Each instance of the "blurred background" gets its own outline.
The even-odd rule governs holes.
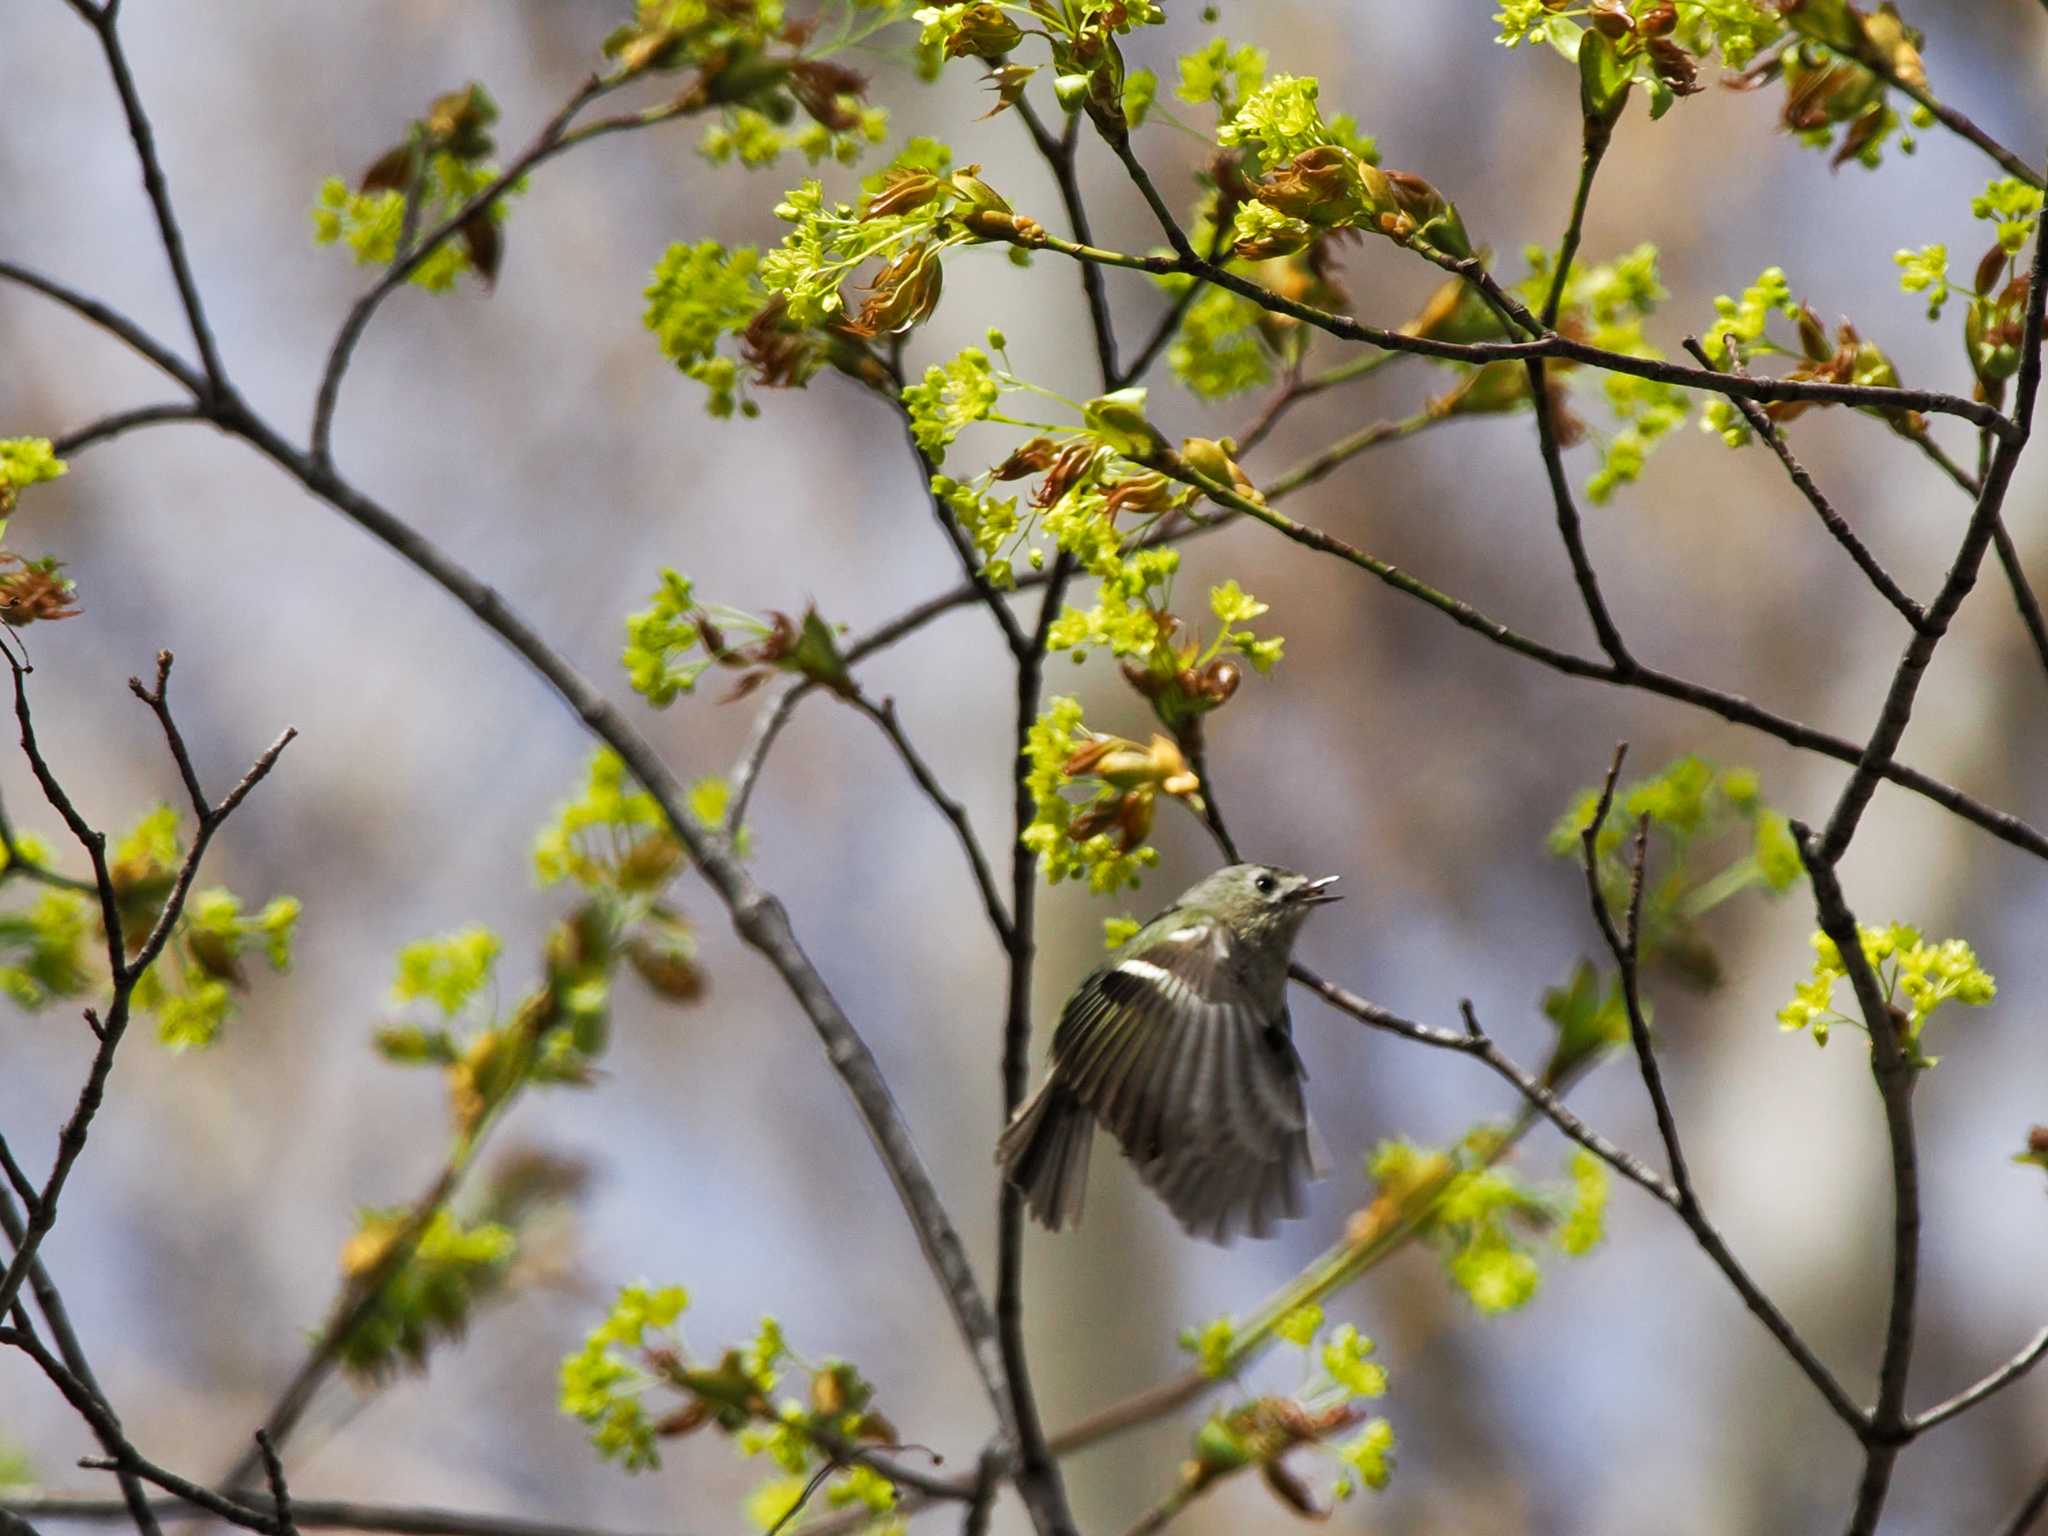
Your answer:
[[[154,725],[123,684],[170,647],[180,716],[208,783],[223,787],[286,722],[301,738],[216,846],[206,874],[255,900],[290,890],[306,905],[294,971],[262,980],[213,1051],[173,1057],[137,1031],[45,1254],[132,1438],[157,1460],[204,1477],[238,1454],[326,1309],[355,1209],[410,1200],[445,1154],[441,1083],[372,1054],[398,945],[479,921],[506,936],[505,995],[525,990],[564,894],[534,887],[531,836],[579,781],[590,742],[534,676],[442,593],[240,445],[182,426],[99,446],[32,499],[16,540],[68,561],[86,616],[29,634],[45,750],[89,817],[119,827],[177,786]],[[616,697],[622,617],[673,563],[714,599],[758,611],[807,601],[860,632],[958,578],[887,411],[830,376],[746,422],[714,423],[640,327],[640,288],[671,240],[775,241],[771,205],[804,171],[709,168],[689,124],[609,140],[543,170],[514,210],[496,293],[397,294],[361,345],[336,426],[344,471],[479,572]],[[563,1272],[482,1313],[465,1341],[377,1393],[330,1384],[288,1456],[300,1495],[430,1502],[653,1531],[734,1531],[760,1468],[709,1437],[680,1443],[651,1477],[599,1465],[555,1404],[557,1368],[623,1280],[686,1283],[692,1343],[712,1351],[774,1310],[802,1351],[857,1360],[903,1434],[971,1467],[988,1414],[884,1175],[807,1022],[689,881],[712,991],[686,1010],[622,984],[606,1076],[591,1091],[529,1095],[498,1141],[583,1159],[593,1172]],[[1789,814],[1823,817],[1847,771],[1671,703],[1574,682],[1520,661],[1361,575],[1248,526],[1188,546],[1186,588],[1231,574],[1269,603],[1288,658],[1212,722],[1212,780],[1248,855],[1344,876],[1350,900],[1307,929],[1307,962],[1408,1015],[1449,1024],[1461,995],[1523,1061],[1548,1049],[1539,996],[1599,947],[1576,868],[1545,853],[1550,823],[1627,738],[1639,772],[1687,751],[1750,767]],[[1843,1518],[1861,1457],[1668,1211],[1618,1186],[1606,1242],[1509,1317],[1481,1318],[1417,1249],[1337,1298],[1331,1312],[1380,1340],[1401,1464],[1391,1489],[1338,1512],[1346,1530],[1564,1533],[1824,1530]],[[328,341],[367,275],[308,239],[320,178],[358,174],[438,92],[477,78],[497,94],[508,153],[576,86],[619,8],[599,0],[230,7],[132,6],[123,26],[225,357],[256,409],[300,437]],[[753,801],[755,866],[879,1057],[986,1281],[992,1279],[1002,966],[951,836],[870,724],[824,698],[800,711]],[[1975,1381],[2042,1325],[2048,1235],[2040,1172],[2010,1159],[2048,1107],[2043,866],[1916,798],[1882,788],[1842,873],[1859,916],[1970,937],[2001,986],[1993,1007],[1947,1017],[1920,1098],[1928,1251],[1914,1404]],[[1667,1069],[1702,1195],[1735,1249],[1858,1397],[1872,1391],[1888,1272],[1889,1186],[1882,1122],[1854,1034],[1822,1053],[1772,1018],[1811,962],[1805,890],[1732,903],[1709,922],[1728,978],[1705,998],[1657,988]],[[1672,298],[1650,329],[1669,354],[1769,263],[1829,322],[1851,315],[1915,384],[1967,392],[1957,313],[1935,328],[1897,287],[1893,250],[1946,240],[1964,274],[1985,240],[1967,205],[1996,167],[1939,129],[1874,175],[1797,146],[1774,128],[1779,99],[1712,88],[1653,127],[1633,105],[1592,200],[1588,257],[1655,240]],[[1336,1170],[1279,1238],[1218,1251],[1184,1238],[1105,1146],[1082,1230],[1028,1245],[1028,1330],[1045,1417],[1054,1428],[1184,1368],[1181,1327],[1255,1302],[1338,1236],[1380,1137],[1444,1140],[1512,1104],[1477,1064],[1377,1035],[1305,998],[1294,1024]],[[1734,454],[1688,425],[1586,529],[1620,624],[1642,658],[1860,739],[1897,660],[1901,631],[1764,452]],[[1486,6],[1227,4],[1219,21],[1376,134],[1386,164],[1427,174],[1497,251],[1556,241],[1579,164],[1575,78],[1549,52],[1496,48]],[[188,350],[116,102],[89,32],[56,0],[16,0],[0,55],[0,251],[102,297]],[[1454,425],[1360,459],[1289,507],[1531,633],[1589,650],[1526,414]],[[2040,825],[2048,683],[1992,565],[1922,691],[1906,758]],[[1009,667],[985,617],[964,608],[863,667],[998,852],[1009,821]],[[1870,420],[1817,412],[1794,428],[1797,451],[1911,592],[1933,593],[1967,511],[1955,488]],[[2048,1374],[1929,1436],[1902,1459],[1886,1531],[1987,1531],[2048,1458]],[[166,387],[105,337],[18,288],[0,288],[0,433],[60,434]],[[1026,375],[1085,396],[1094,370],[1073,268],[975,253],[951,263],[945,304],[910,349],[919,368],[1001,324]],[[2024,155],[2048,141],[2048,14],[2008,1],[1919,8],[1932,87]],[[899,133],[933,131],[1054,228],[1054,191],[1011,117],[985,121],[973,68],[921,89],[886,51],[866,57]],[[64,1009],[0,1029],[0,1124],[31,1169],[44,1168],[89,1053]],[[1117,1531],[1170,1487],[1199,1415],[1185,1413],[1067,1461],[1084,1528]],[[52,1487],[100,1488],[84,1426],[16,1356],[0,1354],[0,1443]],[[1446,379],[1414,362],[1300,408],[1246,467],[1266,477],[1363,421],[1411,412]],[[1115,907],[1069,886],[1042,895],[1036,1053]],[[718,706],[713,690],[638,720],[686,777],[728,770],[762,701]],[[1390,324],[1412,314],[1439,275],[1376,241],[1346,266],[1357,313]],[[1577,1095],[1592,1123],[1648,1156],[1656,1138],[1638,1078],[1617,1061]],[[1094,144],[1082,156],[1100,243],[1143,248],[1156,231]],[[1241,1479],[1181,1517],[1189,1536],[1290,1523],[1265,1489]],[[1215,862],[1195,820],[1171,811],[1142,913]],[[2036,453],[2006,515],[2037,580],[2048,580],[2048,478]],[[1090,700],[1090,722],[1139,730],[1137,704],[1101,661],[1049,680]],[[1174,432],[1239,428],[1256,400],[1205,410],[1161,377],[1153,410]],[[1159,123],[1139,143],[1170,195],[1185,200],[1200,143]],[[1161,73],[1211,31],[1185,10],[1130,50]],[[1127,349],[1162,310],[1149,282],[1109,275]],[[58,831],[13,752],[0,782],[19,825]],[[1540,1128],[1517,1165],[1548,1177],[1569,1150]],[[1288,1391],[1292,1366],[1271,1362],[1251,1382]]]

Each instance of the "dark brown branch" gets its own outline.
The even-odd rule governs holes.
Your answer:
[[[654,796],[672,830],[729,911],[742,940],[769,960],[816,1031],[832,1066],[856,1103],[1000,1420],[1007,1431],[1010,1398],[990,1312],[957,1234],[873,1055],[795,937],[781,903],[757,885],[717,833],[700,827],[684,810],[685,790],[673,770],[622,714],[491,589],[414,528],[285,441],[261,419],[238,409],[224,413],[222,425],[251,444],[323,501],[383,543],[457,600],[539,674],[592,733],[618,753],[630,773]]]
[[[1865,1461],[1847,1536],[1871,1536],[1880,1519],[1897,1456],[1914,1431],[1904,1405],[1915,1338],[1921,1226],[1917,1148],[1911,1101],[1920,1066],[1904,1041],[1903,1018],[1891,1005],[1862,949],[1859,926],[1847,906],[1831,860],[1825,855],[1820,838],[1796,821],[1791,827],[1812,884],[1820,928],[1836,944],[1871,1040],[1871,1066],[1883,1104],[1891,1161],[1894,1210],[1890,1299],[1877,1396],[1864,1433]]]
[[[897,391],[886,397],[899,422],[905,442],[919,470],[920,488],[940,529],[952,547],[966,577],[1001,632],[1013,658],[1021,663],[1029,650],[1029,640],[1001,594],[990,581],[979,554],[952,511],[932,487],[936,466],[916,439],[909,412],[901,397],[903,378],[891,370]]]
[[[109,333],[198,397],[204,397],[208,382],[123,313],[64,285],[17,264],[0,259],[0,278],[17,283],[55,301]]]
[[[279,1536],[298,1536],[294,1510],[281,1457],[268,1434],[259,1427],[253,1437],[264,1466],[272,1503],[272,1512],[278,1526]]]
[[[118,1048],[129,1024],[133,989],[167,943],[213,835],[272,767],[295,733],[289,729],[265,752],[220,805],[202,810],[192,843],[181,864],[153,928],[132,955],[128,954],[105,856],[105,836],[89,827],[64,791],[39,750],[27,701],[24,669],[11,657],[22,747],[46,796],[91,856],[106,930],[112,995],[104,1020],[96,1023],[97,1049],[71,1115],[61,1130],[52,1169],[29,1207],[25,1233],[0,1281],[0,1314],[13,1305],[44,1238],[55,1223],[59,1197],[86,1142],[91,1124],[99,1110]],[[159,685],[171,662],[167,652],[159,657]],[[176,728],[167,726],[177,751]]]
[[[1079,184],[1074,137],[1055,136],[1048,130],[1027,97],[1020,94],[1015,110],[1053,176],[1074,240],[1084,245],[1093,244],[1085,201]],[[1099,369],[1105,390],[1114,390],[1127,381],[1119,367],[1115,331],[1101,269],[1091,264],[1084,264],[1081,277]]]
[[[293,1498],[291,1513],[300,1529],[336,1529],[391,1533],[395,1536],[636,1536],[626,1533],[549,1521],[421,1506],[383,1505],[345,1501]],[[41,1517],[55,1522],[104,1523],[120,1519],[126,1510],[121,1501],[59,1493],[36,1493],[0,1499],[0,1510]],[[267,1494],[252,1488],[230,1490],[233,1501],[257,1513],[276,1514]],[[150,1501],[151,1512],[164,1518],[190,1514],[195,1506],[180,1497],[161,1495]]]
[[[106,1452],[106,1459],[88,1458],[79,1464],[103,1470],[128,1472],[230,1522],[272,1536],[283,1536],[275,1521],[156,1465],[135,1450],[101,1400],[93,1393],[34,1337],[17,1328],[0,1328],[0,1343],[20,1350],[30,1358],[92,1430]]]
[[[40,1257],[30,1260],[27,1284],[64,1366],[99,1403],[118,1432],[120,1423],[103,1388],[99,1384],[71,1322],[67,1306]],[[140,1480],[124,1469],[117,1477],[123,1495],[118,1507],[127,1513],[140,1536],[158,1536],[159,1527]],[[0,1192],[0,1230],[18,1251],[26,1239],[26,1228],[11,1199]],[[30,1211],[34,1209],[34,1198],[19,1170],[8,1157],[8,1175]]]
[[[1907,647],[1895,673],[1877,723],[1831,815],[1818,852],[1831,865],[1845,852],[1885,766],[1889,763],[1910,720],[1917,693],[1935,649],[1976,582],[1982,558],[1996,528],[2017,462],[2027,442],[2042,371],[2043,302],[2048,302],[2048,219],[2043,219],[2036,235],[2013,416],[1993,455],[1965,536],[1941,588]]]
[[[2014,435],[2014,426],[2001,412],[1981,401],[1935,391],[1735,375],[1607,350],[1554,331],[1531,340],[1466,343],[1448,342],[1372,325],[1294,300],[1191,254],[1185,257],[1139,256],[1084,246],[1049,237],[1018,242],[1054,251],[1076,259],[1150,273],[1185,272],[1248,299],[1271,312],[1286,315],[1341,338],[1392,350],[1476,364],[1549,358],[1564,358],[1598,369],[1726,396],[1765,402],[1794,400],[1865,407],[1881,411],[1907,410],[1958,416],[2005,439]]]
[[[227,379],[184,246],[182,234],[171,203],[167,183],[156,149],[152,124],[142,104],[118,34],[116,6],[109,4],[90,18],[120,100],[160,238],[201,362],[206,388],[202,394],[221,394],[227,390]]]
[[[2044,1511],[2048,1511],[2048,1470],[2044,1470],[2036,1483],[1999,1527],[1996,1536],[2028,1536]]]
[[[1367,1024],[1417,1042],[1474,1057],[1516,1088],[1526,1101],[1568,1137],[1675,1212],[1754,1314],[1845,1423],[1860,1436],[1866,1431],[1867,1418],[1785,1316],[1752,1279],[1695,1201],[1683,1201],[1676,1187],[1632,1155],[1597,1132],[1564,1106],[1559,1096],[1506,1056],[1479,1024],[1468,1003],[1461,1006],[1466,1027],[1461,1032],[1439,1029],[1407,1020],[1296,965],[1290,968],[1290,976],[1342,1011]]]
[[[55,440],[52,446],[57,455],[68,458],[102,442],[107,441],[144,426],[206,420],[205,414],[199,406],[180,402],[171,402],[140,407],[114,413]]]
[[[881,729],[924,794],[952,826],[966,856],[992,928],[1007,952],[1013,945],[1013,925],[995,885],[993,874],[963,806],[948,794],[902,730],[892,700],[885,700],[878,706],[857,692],[849,701]]]
[[[1830,535],[1840,544],[1878,592],[1918,631],[1927,618],[1920,604],[1905,593],[1820,490],[1807,470],[1793,454],[1783,434],[1762,409],[1752,402],[1738,399],[1732,402],[1758,438],[1771,448],[1797,489],[1804,496]],[[1697,338],[1688,336],[1684,347],[1705,366],[1713,366]]]

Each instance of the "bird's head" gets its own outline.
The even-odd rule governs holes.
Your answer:
[[[1231,865],[1206,878],[1187,893],[1182,905],[1222,919],[1240,938],[1254,942],[1290,944],[1308,914],[1316,907],[1342,898],[1331,888],[1338,876],[1313,878],[1278,867],[1254,864]]]

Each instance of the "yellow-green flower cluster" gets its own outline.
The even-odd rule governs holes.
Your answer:
[[[1765,341],[1766,326],[1774,313],[1799,322],[1802,309],[1791,293],[1785,271],[1776,265],[1763,270],[1756,281],[1744,290],[1739,299],[1721,295],[1714,300],[1717,319],[1701,337],[1702,348],[1717,366],[1726,365],[1730,340],[1741,343],[1746,351]]]
[[[1928,944],[1915,927],[1894,923],[1879,927],[1859,925],[1859,941],[1866,962],[1877,976],[1887,1003],[1903,1015],[1904,1045],[1915,1066],[1932,1066],[1937,1061],[1918,1049],[1926,1023],[1950,1000],[1971,1007],[1987,1005],[1996,994],[1995,978],[1981,966],[1970,944],[1958,938]],[[1825,1046],[1832,1023],[1863,1024],[1833,1008],[1833,996],[1847,972],[1837,945],[1823,932],[1815,931],[1811,941],[1816,954],[1812,975],[1796,986],[1793,998],[1777,1015],[1785,1031],[1810,1030],[1817,1045]]]
[[[1034,816],[1022,835],[1022,844],[1037,856],[1049,883],[1085,878],[1094,893],[1105,894],[1139,885],[1143,870],[1159,863],[1158,851],[1145,843],[1157,793],[1191,798],[1198,784],[1173,744],[1156,735],[1149,749],[1113,738],[1098,738],[1084,729],[1082,704],[1070,697],[1055,697],[1027,733],[1027,787],[1034,800]],[[1078,801],[1068,799],[1068,792],[1078,787],[1087,793]]]
[[[680,864],[683,852],[672,836],[658,802],[630,777],[622,760],[607,747],[592,752],[582,793],[559,807],[553,819],[537,835],[534,846],[535,873],[542,885],[569,880],[590,889],[613,890],[628,896],[649,894],[666,885]],[[716,804],[722,812],[722,783],[693,793],[692,813]]]
[[[518,1246],[514,1230],[494,1221],[463,1222],[443,1207],[432,1215],[412,1250],[378,1288],[341,1346],[341,1364],[357,1375],[379,1380],[402,1365],[421,1369],[435,1342],[461,1336],[477,1304],[504,1283]],[[370,1273],[382,1264],[414,1220],[409,1209],[360,1211],[357,1231],[343,1248],[343,1269],[352,1278]]]
[[[1417,1206],[1418,1231],[1440,1251],[1448,1276],[1479,1310],[1492,1315],[1520,1308],[1532,1298],[1543,1279],[1533,1240],[1547,1236],[1568,1256],[1582,1256],[1600,1240],[1607,1189],[1604,1167],[1597,1161],[1572,1160],[1569,1182],[1560,1188],[1529,1185],[1501,1166],[1475,1157],[1481,1138],[1469,1138],[1467,1151],[1434,1151],[1403,1140],[1380,1143],[1367,1167],[1383,1198]]]
[[[68,471],[66,462],[55,454],[53,445],[48,438],[21,437],[17,438],[0,438],[0,533],[4,533],[5,521],[17,503],[20,492],[28,487],[58,478]]]
[[[671,568],[663,568],[660,587],[651,596],[649,607],[629,615],[626,621],[627,640],[621,657],[631,687],[657,708],[667,707],[680,694],[691,692],[704,671],[714,664],[710,656],[697,653],[701,637],[696,617],[699,608],[690,579]]]
[[[1273,360],[1261,327],[1267,311],[1223,287],[1205,286],[1186,310],[1165,358],[1171,373],[1197,397],[1211,402],[1265,386],[1272,378]]]
[[[346,244],[358,265],[388,265],[396,258],[398,241],[405,221],[406,193],[394,188],[351,189],[339,176],[325,179],[311,214],[316,245]],[[500,170],[488,161],[466,159],[446,151],[428,154],[420,186],[421,205],[415,227],[423,233],[448,218],[497,178]],[[431,292],[447,292],[465,272],[478,271],[473,241],[450,237],[416,267],[408,281]],[[507,220],[509,200],[526,189],[522,178],[492,203],[485,217],[494,227]]]
[[[589,1333],[582,1349],[565,1358],[560,1369],[559,1411],[584,1423],[600,1459],[618,1461],[628,1471],[651,1470],[660,1466],[655,1433],[641,1400],[655,1380],[632,1356],[649,1347],[649,1333],[667,1334],[688,1305],[688,1295],[679,1285],[656,1289],[643,1284],[623,1287],[607,1317]]]
[[[1228,39],[1219,35],[1200,48],[1179,57],[1176,96],[1191,104],[1213,104],[1222,122],[1236,117],[1241,102],[1259,90],[1264,82],[1268,56],[1263,48],[1249,44],[1233,48]]]
[[[757,405],[741,396],[739,366],[733,358],[719,355],[720,340],[743,332],[765,304],[766,296],[757,276],[760,253],[750,245],[728,249],[716,241],[671,245],[656,266],[644,295],[647,305],[642,321],[656,338],[662,352],[680,371],[704,384],[709,392],[705,409],[715,417],[730,417],[736,408],[749,418],[759,413]]]
[[[240,982],[240,957],[251,950],[260,952],[273,971],[289,969],[292,937],[302,908],[295,897],[278,897],[253,914],[244,914],[239,898],[224,888],[199,891],[186,902],[171,956],[160,957],[138,981],[134,995],[134,1007],[157,1018],[159,1042],[176,1052],[211,1045],[235,1009],[233,989]]]

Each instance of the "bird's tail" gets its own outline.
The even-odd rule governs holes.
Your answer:
[[[996,1158],[1008,1181],[1022,1192],[1027,1206],[1035,1218],[1052,1231],[1080,1221],[1086,1189],[1089,1155],[1095,1127],[1094,1115],[1070,1090],[1050,1079],[1016,1113],[998,1142]]]

